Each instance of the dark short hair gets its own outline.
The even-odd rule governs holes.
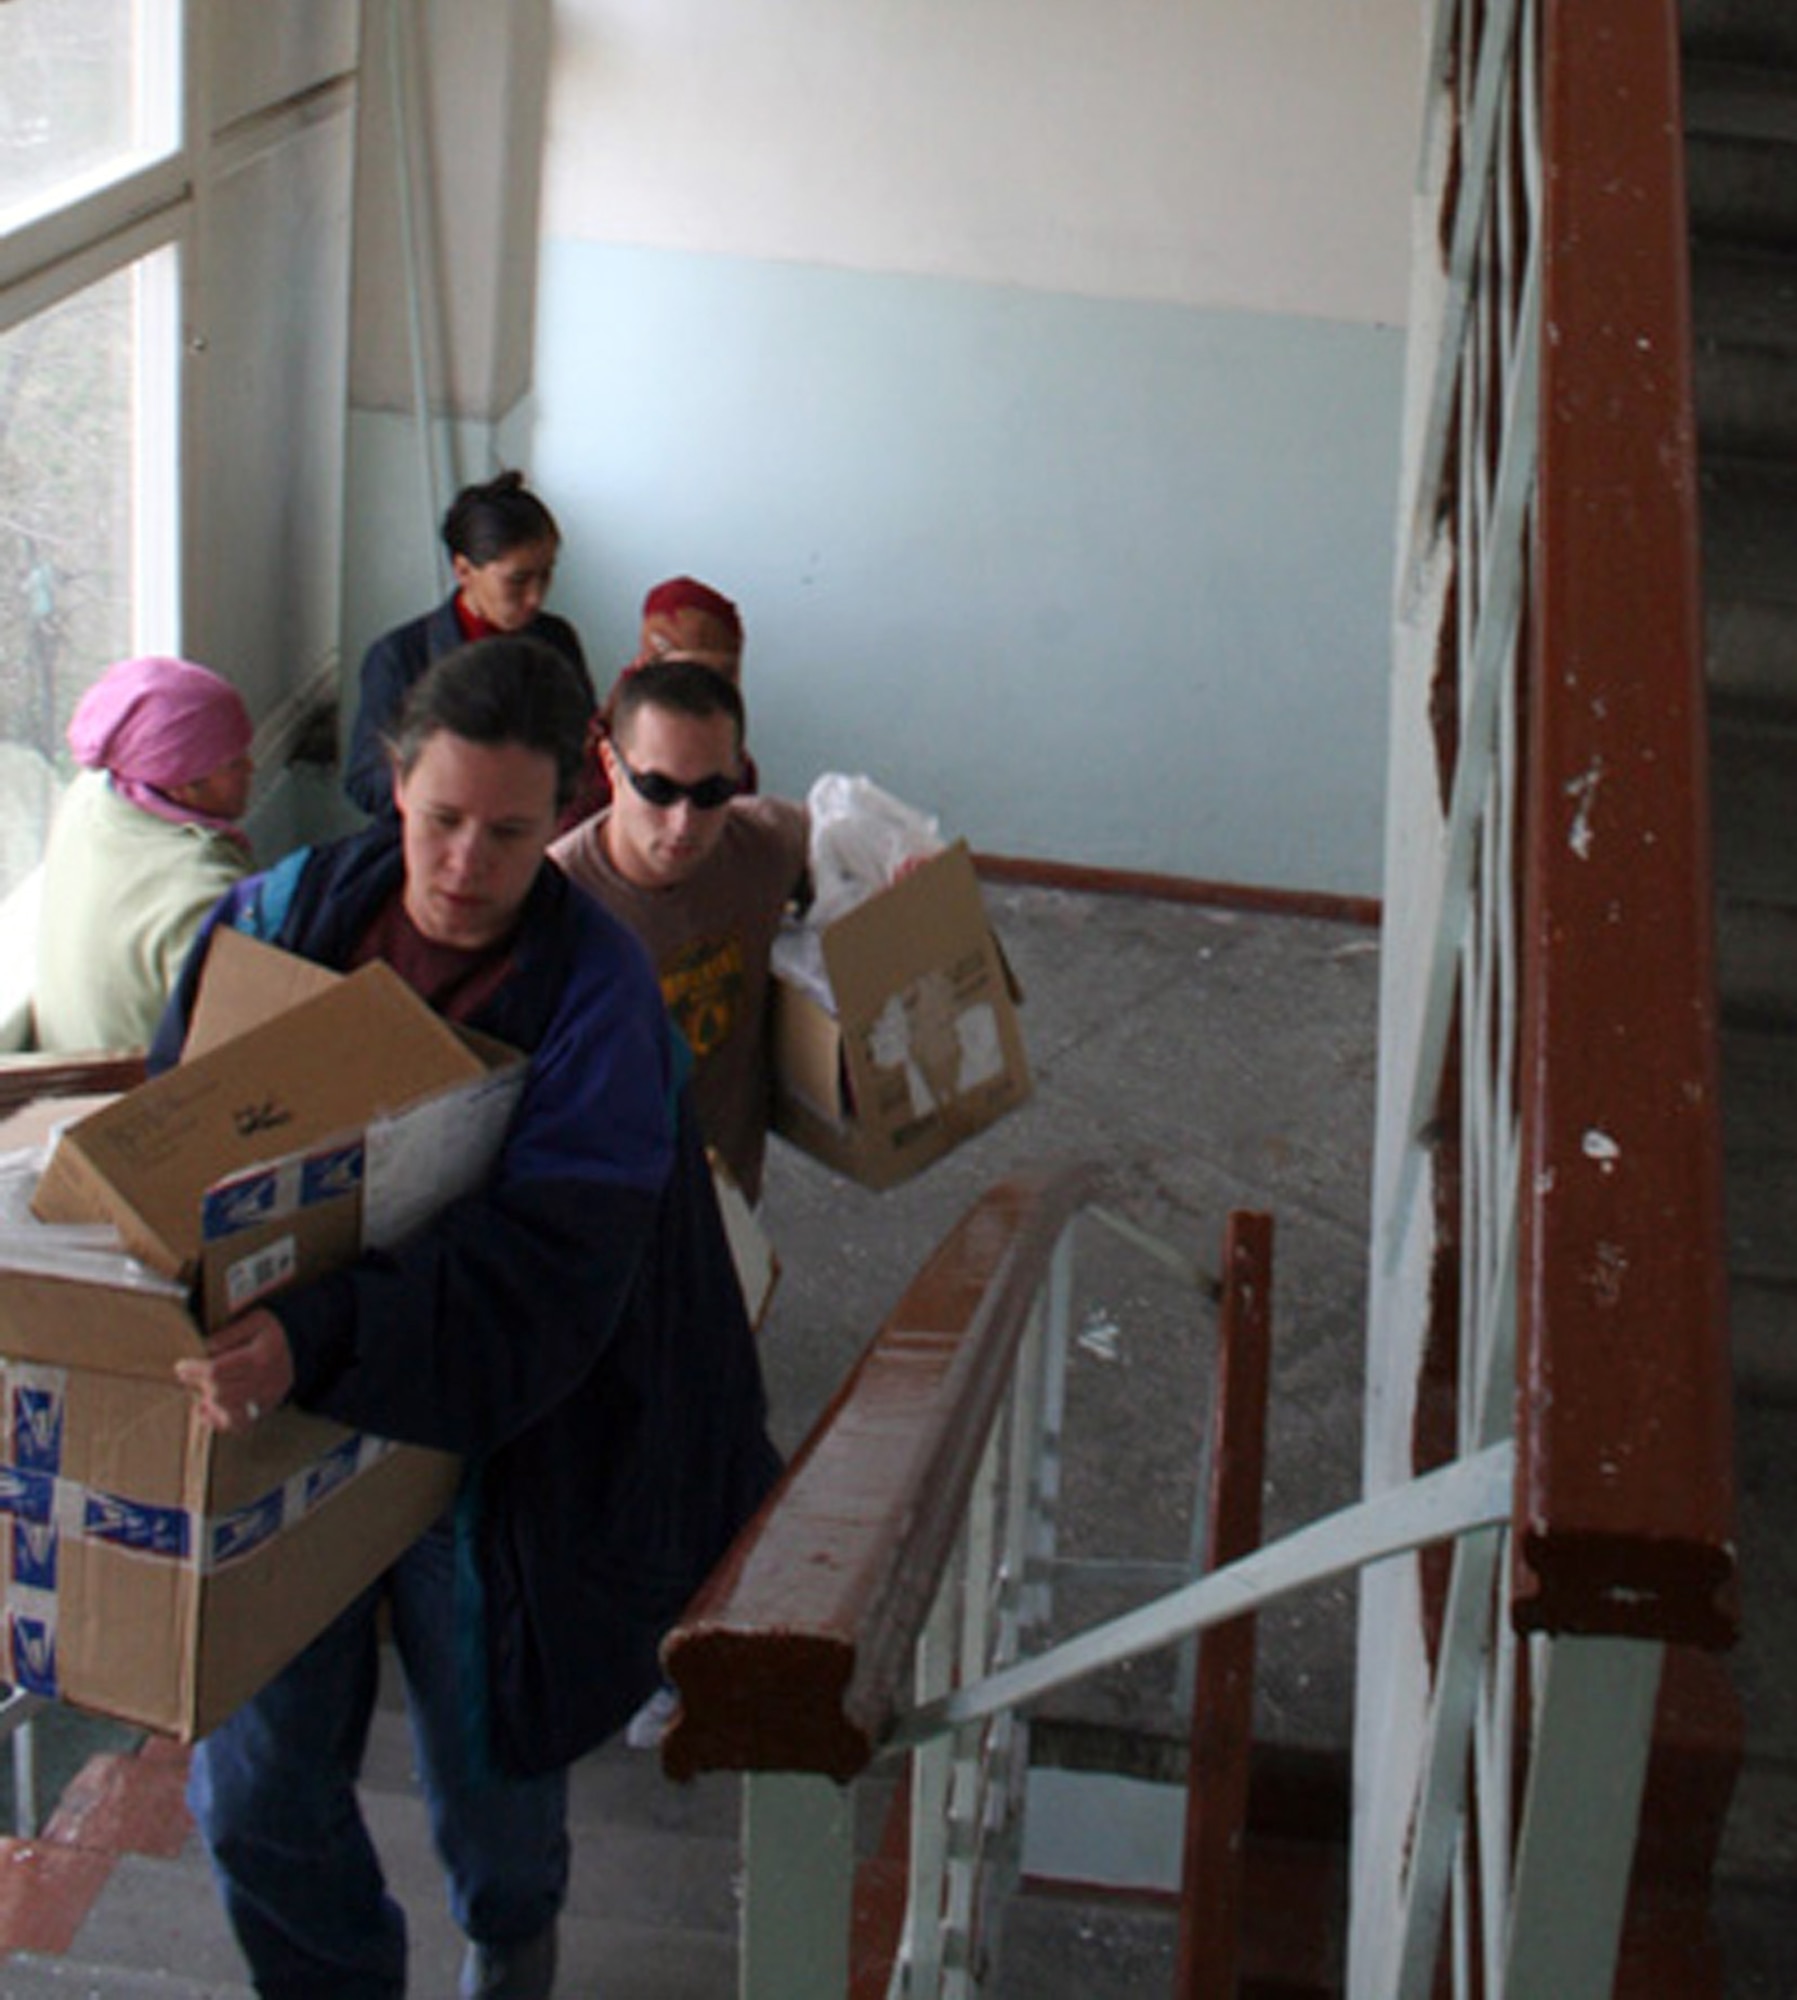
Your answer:
[[[546,541],[560,545],[560,531],[547,505],[526,487],[521,471],[507,470],[487,481],[466,486],[458,492],[445,513],[440,534],[447,550],[479,567],[497,560],[513,549]]]
[[[746,734],[745,709],[740,690],[727,676],[703,662],[678,655],[661,656],[625,671],[612,694],[608,724],[613,737],[623,738],[633,717],[644,707],[653,706],[697,718],[723,714],[731,720],[739,748]]]
[[[593,705],[587,686],[570,662],[546,643],[522,637],[496,636],[469,642],[439,657],[409,691],[388,745],[401,776],[409,774],[430,739],[443,731],[489,747],[513,744],[551,756],[556,766],[556,802],[559,810],[572,800],[580,778]]]

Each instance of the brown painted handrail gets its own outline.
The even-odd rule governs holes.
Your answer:
[[[682,1702],[662,1745],[663,1768],[676,1779],[715,1769],[816,1773],[846,1782],[868,1765],[907,1681],[917,1640],[964,1517],[973,1477],[1008,1388],[1019,1342],[1058,1237],[1096,1185],[1091,1167],[1069,1166],[1025,1174],[997,1185],[972,1207],[920,1271],[790,1465],[781,1482],[663,1644],[663,1660]]]
[[[1238,1991],[1247,1866],[1246,1839],[1252,1754],[1257,1624],[1250,1614],[1201,1634],[1191,1712],[1190,1754],[1181,1877],[1179,1941],[1173,1989],[1176,2000],[1206,2000]],[[1234,1211],[1228,1219],[1225,1242],[1217,1394],[1212,1419],[1205,1566],[1211,1572],[1254,1552],[1261,1544],[1272,1333],[1273,1217],[1262,1212]]]
[[[145,1079],[145,1058],[143,1050],[108,1050],[71,1055],[35,1053],[0,1055],[0,1117],[43,1098],[126,1091]]]
[[[1545,308],[1525,896],[1525,1005],[1515,1615],[1523,1628],[1726,1644],[1734,1632],[1731,1384],[1726,1313],[1690,325],[1675,0],[1549,0],[1544,16]]]

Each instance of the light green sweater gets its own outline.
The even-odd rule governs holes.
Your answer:
[[[38,1048],[59,1052],[143,1046],[151,1037],[201,921],[222,892],[253,867],[248,848],[219,831],[161,820],[116,794],[102,772],[82,772],[60,804],[48,844],[33,991],[34,1030]]]

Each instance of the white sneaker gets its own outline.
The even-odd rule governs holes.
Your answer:
[[[470,1943],[464,1956],[459,1985],[460,2000],[548,2000],[553,1990],[557,1959],[557,1930],[553,1922],[534,1937],[517,1945],[499,1946]]]
[[[658,1747],[679,1705],[679,1697],[674,1689],[664,1685],[656,1690],[631,1718],[625,1729],[625,1741],[632,1749],[653,1750]]]

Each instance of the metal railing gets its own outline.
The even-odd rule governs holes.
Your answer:
[[[978,1986],[985,1886],[1003,1882],[1017,1712],[1055,1687],[1351,1570],[1362,1577],[1348,1982],[1358,1999],[1610,1993],[1619,1957],[1666,1648],[1724,1646],[1732,1636],[1732,1488],[1676,8],[1661,0],[1441,0],[1428,63],[1400,553],[1362,1502],[1033,1657],[1052,1531],[1074,1184],[1053,1178],[1001,1190],[963,1223],[941,1292],[927,1276],[823,1422],[765,1516],[669,1644],[686,1711],[669,1741],[669,1769],[751,1771],[743,1993],[842,1994],[847,1961],[849,1819],[838,1782],[901,1750],[914,1755],[912,1905],[891,1991],[965,1993]]]
[[[1215,1290],[1198,1265],[1093,1201],[1091,1171],[1072,1167],[1021,1177],[990,1190],[927,1263],[795,1459],[778,1490],[672,1633],[663,1654],[682,1703],[662,1750],[670,1776],[724,1768],[747,1773],[740,1991],[750,2000],[838,1997],[848,1990],[855,1813],[849,1783],[901,1764],[911,1788],[909,1894],[891,1993],[965,1995],[977,1992],[988,1962],[991,1909],[1015,1870],[1026,1705],[1099,1671],[1238,1621],[1285,1596],[1432,1540],[1496,1526],[1511,1509],[1514,1457],[1508,1442],[1239,1556],[1104,1624],[1046,1647],[1054,1570],[1067,1346],[1074,1315],[1076,1229],[1104,1226],[1182,1272],[1195,1308]]]
[[[1418,217],[1404,538],[1400,551],[1366,1441],[1369,1493],[1482,1450],[1515,1429],[1518,1486],[1513,1521],[1457,1544],[1447,1565],[1389,1564],[1363,1581],[1349,1990],[1367,2000],[1431,1995],[1444,1961],[1452,1993],[1607,1995],[1617,1966],[1665,1646],[1728,1641],[1732,1503],[1695,501],[1676,10],[1669,0],[1445,0],[1436,17]]]

